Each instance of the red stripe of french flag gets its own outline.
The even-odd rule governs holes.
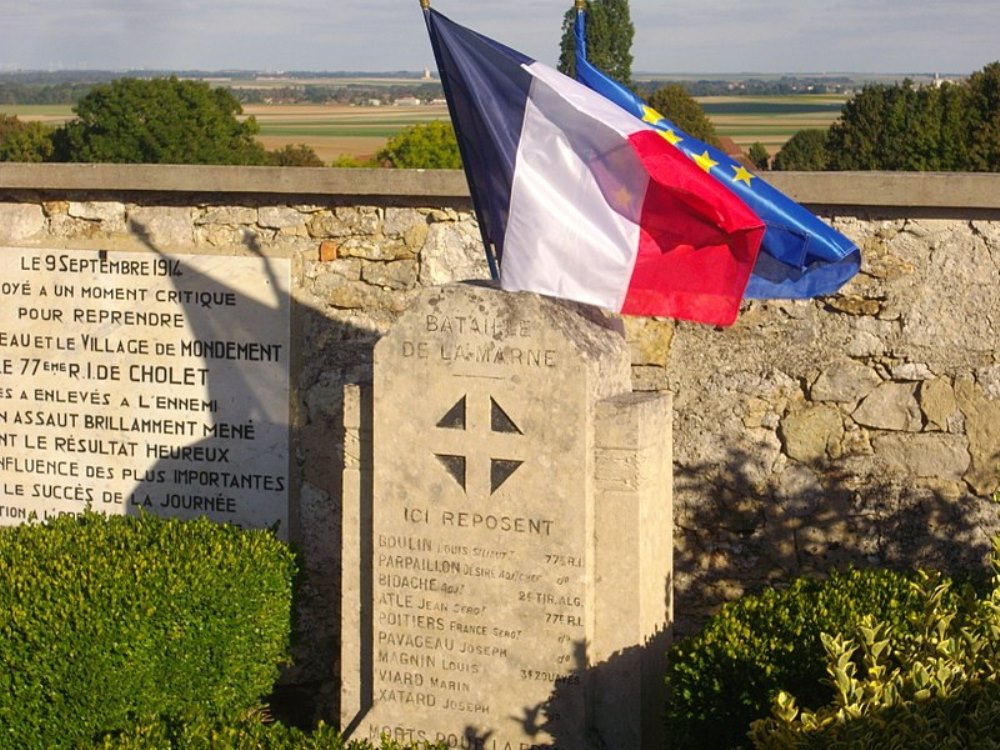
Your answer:
[[[664,315],[728,326],[736,319],[743,294],[756,260],[765,229],[761,220],[718,181],[710,178],[684,154],[666,142],[658,132],[643,129],[629,137],[650,177],[640,220],[640,232],[635,264],[621,312],[638,315]]]

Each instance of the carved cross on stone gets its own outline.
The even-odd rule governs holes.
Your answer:
[[[482,394],[467,394],[454,403],[437,423],[435,456],[468,496],[475,498],[484,498],[493,495],[523,463],[523,459],[513,457],[523,455],[519,439],[524,434],[515,422],[493,397]]]

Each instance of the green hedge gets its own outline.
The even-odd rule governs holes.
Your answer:
[[[727,750],[750,747],[747,733],[753,720],[769,716],[772,697],[781,689],[795,694],[804,706],[817,707],[830,701],[833,689],[826,682],[826,655],[820,633],[851,633],[866,613],[874,612],[901,632],[908,632],[908,616],[921,610],[921,599],[911,586],[911,577],[888,570],[851,570],[832,573],[826,580],[798,579],[783,589],[769,589],[724,606],[699,633],[674,645],[668,656],[667,680],[669,695],[666,715],[672,750]]]
[[[844,637],[824,634],[828,679],[834,695],[828,704],[814,710],[800,709],[793,695],[783,691],[775,697],[772,718],[755,721],[751,733],[755,748],[759,750],[1000,750],[1000,540],[995,540],[993,590],[980,597],[970,585],[956,591],[950,581],[932,573],[913,585],[924,606],[905,632],[874,616],[865,617],[853,633]]]
[[[88,513],[76,518],[66,517],[47,524],[0,529],[0,747],[53,750],[89,745],[106,733],[180,715],[220,716],[246,710],[270,692],[288,648],[295,563],[291,551],[269,532],[242,530],[201,520],[183,522],[146,515],[133,519]]]

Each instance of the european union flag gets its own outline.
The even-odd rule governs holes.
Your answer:
[[[860,270],[860,251],[851,241],[724,153],[686,134],[619,83],[608,77],[588,62],[586,55],[585,11],[578,9],[575,27],[576,57],[576,78],[587,86],[658,130],[662,136],[740,198],[764,222],[766,229],[758,257],[744,295],[748,299],[804,298],[832,294]]]

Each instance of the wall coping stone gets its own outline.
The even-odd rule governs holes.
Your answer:
[[[147,191],[158,192],[349,196],[406,196],[412,198],[469,199],[464,174],[459,170],[410,170],[176,165],[68,164],[0,163],[0,191],[15,189],[59,191]],[[1000,173],[810,172],[768,172],[765,177],[773,185],[801,203],[826,206],[1000,209]]]

